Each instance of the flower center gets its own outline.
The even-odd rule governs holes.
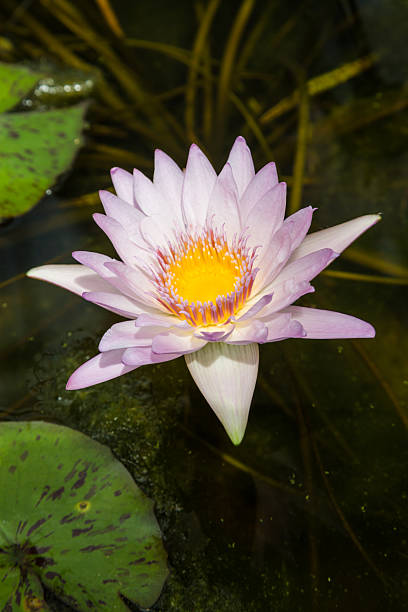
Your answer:
[[[165,249],[156,249],[158,264],[153,272],[154,283],[158,294],[157,300],[173,314],[195,326],[210,325],[225,323],[231,316],[235,315],[249,297],[257,271],[253,266],[256,255],[256,249],[247,247],[247,237],[243,234],[234,237],[229,245],[224,232],[207,227],[193,237],[182,233]]]

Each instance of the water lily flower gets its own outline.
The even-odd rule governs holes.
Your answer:
[[[309,282],[335,259],[358,236],[379,220],[379,215],[366,215],[308,235],[314,209],[309,205],[285,219],[286,184],[278,180],[275,164],[270,162],[255,174],[251,153],[243,137],[237,137],[223,168],[218,176],[207,158],[195,143],[191,147],[184,172],[162,151],[156,150],[153,182],[137,169],[131,174],[119,168],[112,168],[111,175],[116,195],[106,191],[99,192],[106,215],[94,213],[94,220],[110,239],[121,260],[93,252],[77,251],[72,254],[78,265],[47,265],[29,270],[28,276],[54,283],[128,319],[113,325],[103,336],[99,345],[100,353],[79,367],[68,380],[67,389],[80,389],[123,375],[143,365],[168,361],[184,355],[190,373],[209,404],[219,418],[233,443],[240,444],[244,434],[258,370],[260,344],[294,338],[366,338],[375,336],[374,327],[348,314],[291,305],[302,296],[315,290]]]

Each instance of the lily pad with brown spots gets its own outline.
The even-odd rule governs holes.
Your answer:
[[[27,67],[14,64],[0,63],[0,112],[6,111],[12,108],[27,94],[34,88],[37,83],[44,75],[40,72],[34,71]]]
[[[151,501],[140,491],[123,465],[115,459],[108,448],[69,428],[42,422],[0,423],[0,611],[49,610],[44,599],[43,586],[52,591],[61,600],[76,610],[106,610],[112,612],[129,610],[120,595],[143,607],[149,607],[157,600],[167,575],[166,555]]]
[[[59,175],[68,170],[82,142],[81,135],[84,123],[84,116],[87,106],[85,102],[71,107],[46,111],[3,113],[0,117],[0,220],[17,216],[29,211],[45,194],[46,190],[54,185]]]

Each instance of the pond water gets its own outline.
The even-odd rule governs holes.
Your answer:
[[[95,31],[105,33],[114,59],[81,29],[69,29],[70,19],[80,24],[76,6],[61,1],[22,8],[12,1],[4,4],[14,61],[62,60],[54,48],[47,48],[26,17],[37,20],[93,69],[98,68],[117,93],[126,90],[124,109],[115,117],[98,89],[89,110],[86,143],[64,183],[28,213],[0,226],[0,326],[1,375],[0,418],[4,420],[42,419],[70,426],[108,445],[147,495],[153,499],[169,557],[170,576],[153,610],[237,612],[241,610],[398,612],[408,608],[408,444],[407,292],[408,276],[408,105],[407,8],[405,2],[293,2],[242,2],[176,3],[173,10],[162,0],[153,13],[149,2],[134,3],[122,1],[110,3],[132,44],[115,35],[99,4],[84,3],[83,16],[90,29],[92,12],[97,12]],[[282,176],[288,178],[290,207],[316,205],[313,229],[326,227],[363,214],[382,212],[383,219],[313,282],[317,292],[302,299],[301,304],[345,312],[372,322],[377,334],[374,340],[287,341],[261,346],[259,375],[244,441],[235,448],[190,378],[183,359],[155,366],[146,366],[116,380],[80,391],[65,391],[66,379],[86,358],[96,354],[100,335],[120,318],[61,289],[25,277],[26,270],[45,263],[71,263],[71,251],[88,250],[114,254],[90,215],[102,210],[96,196],[81,198],[109,185],[109,167],[135,165],[148,173],[155,146],[167,149],[183,166],[192,133],[196,134],[219,171],[236,135],[243,133],[252,149],[258,169],[273,158]],[[118,74],[127,67],[164,107],[166,113],[148,114],[142,100],[133,100]],[[202,72],[191,72],[192,56],[188,52],[183,61],[143,46],[143,40],[196,52]],[[365,57],[354,77],[309,81]],[[196,36],[208,18],[207,42],[200,49]],[[48,593],[51,610],[70,610]],[[194,90],[194,120],[185,112]],[[276,108],[284,98],[287,110]]]

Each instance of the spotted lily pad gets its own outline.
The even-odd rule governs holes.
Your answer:
[[[16,105],[26,94],[30,92],[39,80],[43,77],[42,73],[36,72],[26,67],[14,64],[0,63],[0,112],[7,111]]]
[[[68,108],[45,111],[6,113],[0,115],[0,219],[18,216],[26,212],[35,205],[49,187],[53,185],[60,174],[69,168],[80,145],[86,104],[82,103]]]
[[[153,513],[153,504],[138,488],[123,465],[115,459],[108,448],[69,428],[42,422],[0,423],[0,609],[8,612],[49,609],[44,599],[43,586],[52,591],[58,598],[77,610],[106,610],[112,612],[129,610],[120,595],[144,607],[152,605],[158,597],[167,575],[166,554],[162,545],[159,528]]]

